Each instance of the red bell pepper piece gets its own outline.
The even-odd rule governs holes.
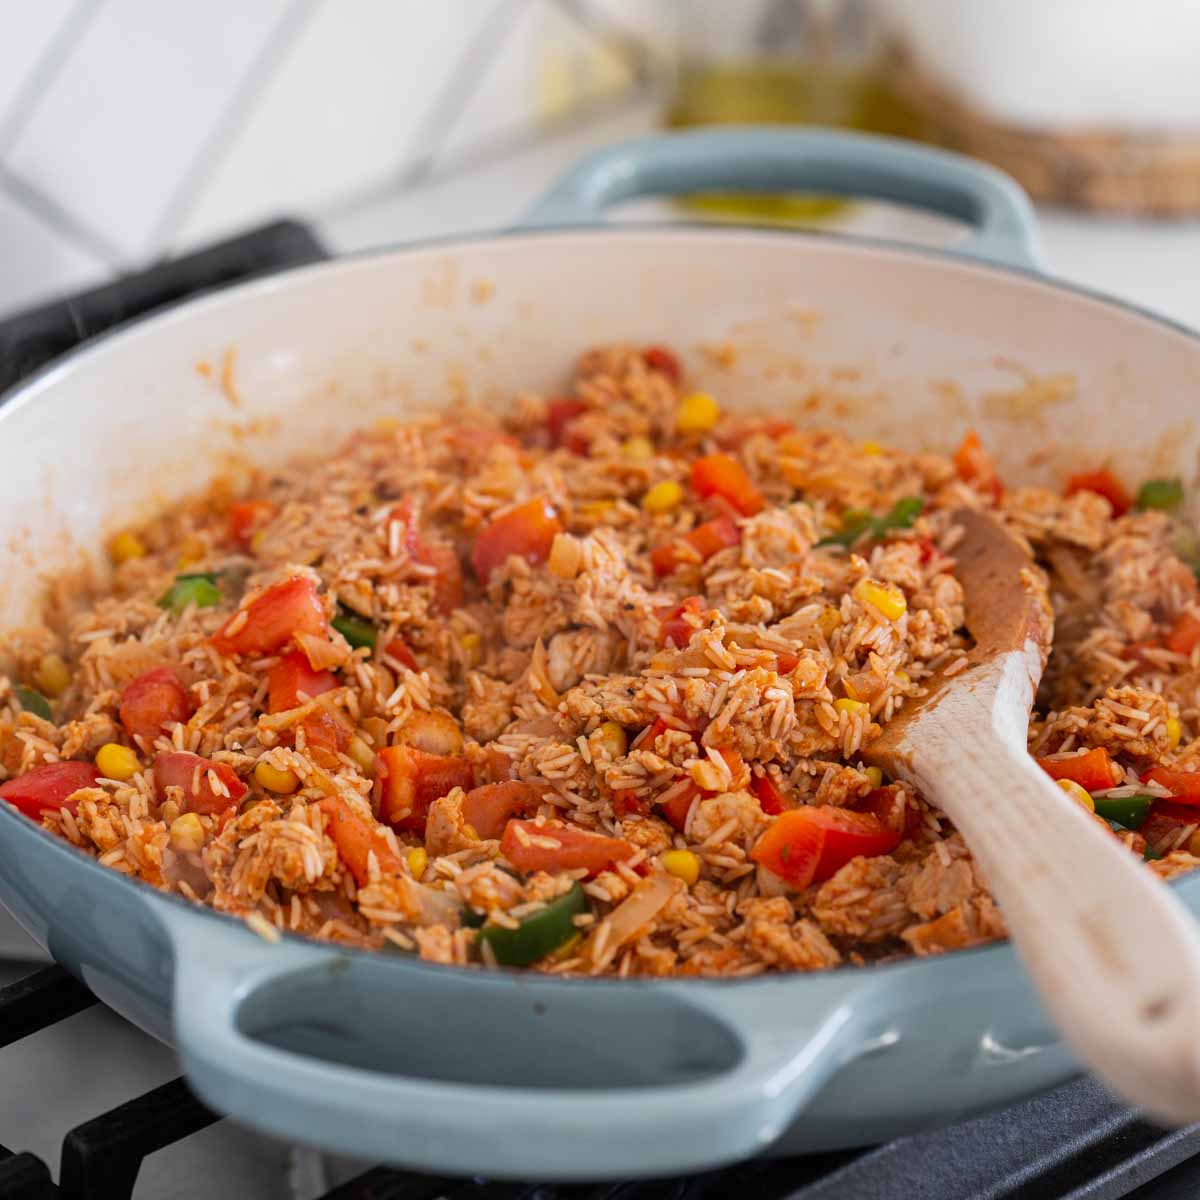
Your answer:
[[[573,432],[571,427],[576,418],[586,411],[586,407],[581,401],[570,398],[561,398],[550,401],[547,408],[547,424],[551,448],[565,447],[574,454],[585,455],[588,449],[588,442],[578,434]]]
[[[717,453],[699,458],[693,463],[691,475],[692,486],[699,496],[706,498],[717,495],[724,499],[742,516],[751,516],[763,510],[764,504],[763,496],[751,479],[740,461],[727,453]]]
[[[515,868],[523,872],[572,870],[582,868],[592,876],[635,854],[634,846],[623,840],[573,827],[560,822],[547,822],[540,824],[534,820],[508,820],[501,841],[501,852]]]
[[[874,815],[831,806],[806,806],[781,813],[755,844],[750,857],[798,889],[827,880],[855,857],[873,857],[890,853],[902,840],[902,833],[889,828]]]
[[[792,806],[788,796],[777,784],[772,776],[766,774],[752,776],[751,785],[751,790],[758,799],[763,812],[769,815],[775,816],[789,810]]]
[[[681,649],[687,647],[693,633],[697,631],[698,626],[685,619],[685,614],[700,617],[702,606],[702,599],[698,596],[691,596],[672,608],[665,610],[659,628],[657,641],[660,649],[672,645]]]
[[[994,501],[998,503],[1003,497],[1004,487],[998,476],[993,460],[983,447],[981,440],[975,431],[969,431],[954,454],[952,460],[957,473],[961,479],[992,495]]]
[[[228,529],[230,538],[244,550],[249,550],[254,532],[275,514],[276,506],[270,501],[258,499],[239,502],[232,505],[228,514]]]
[[[380,818],[400,830],[414,832],[423,835],[430,805],[457,786],[467,790],[473,786],[474,778],[470,762],[465,757],[431,754],[409,746],[400,745],[383,748],[375,758],[374,802]]]
[[[1200,805],[1200,772],[1190,772],[1178,771],[1159,766],[1151,769],[1143,777],[1143,782],[1153,782],[1167,789],[1171,794],[1171,799],[1180,804],[1189,805]]]
[[[652,345],[645,348],[642,353],[643,360],[648,367],[665,375],[674,385],[678,385],[682,377],[682,370],[677,356],[667,348],[659,345]]]
[[[741,537],[739,529],[730,517],[724,515],[699,526],[680,538],[655,548],[650,556],[655,573],[660,576],[668,575],[684,562],[705,561],[720,550],[740,543]]]
[[[541,790],[533,785],[522,781],[509,780],[476,787],[467,792],[462,808],[463,819],[474,828],[482,839],[500,838],[508,821],[518,815],[528,815],[535,811],[541,799]]]
[[[74,761],[42,764],[0,786],[0,797],[37,822],[44,811],[66,810],[75,813],[78,802],[69,799],[76,791],[94,785],[99,773],[93,763]]]
[[[1063,759],[1038,758],[1037,763],[1054,780],[1070,779],[1090,792],[1104,790],[1115,786],[1118,776],[1107,750],[1101,746],[1082,754]]]
[[[400,860],[391,847],[384,832],[353,811],[347,802],[335,796],[322,799],[319,804],[326,817],[326,830],[336,846],[339,858],[353,876],[360,888],[369,882],[369,856],[373,850],[381,874],[397,874],[401,868]]]
[[[1083,491],[1089,491],[1097,494],[1108,500],[1114,517],[1120,517],[1127,513],[1132,506],[1132,498],[1120,482],[1106,468],[1095,471],[1078,474],[1070,477],[1066,485],[1065,494],[1071,496]]]
[[[1166,649],[1184,655],[1190,655],[1195,646],[1200,642],[1200,619],[1189,609],[1180,615],[1165,640]]]

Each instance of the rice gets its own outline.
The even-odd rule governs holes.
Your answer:
[[[136,532],[147,553],[119,564],[106,585],[56,582],[43,627],[6,634],[0,689],[0,776],[15,803],[29,773],[64,759],[84,765],[109,741],[134,749],[139,769],[129,781],[98,776],[40,815],[43,825],[115,870],[242,918],[268,941],[290,932],[457,965],[503,966],[531,928],[558,930],[526,964],[549,973],[746,976],[941,952],[1004,937],[1003,919],[955,828],[908,786],[874,778],[861,762],[863,748],[937,674],[952,676],[968,666],[962,590],[954,574],[958,506],[987,507],[1031,545],[1048,578],[1058,632],[1030,727],[1030,748],[1055,773],[1082,769],[1099,750],[1116,769],[1098,804],[1155,803],[1146,830],[1164,878],[1196,865],[1199,823],[1172,812],[1172,788],[1145,775],[1154,767],[1200,772],[1200,648],[1175,633],[1196,603],[1196,579],[1172,548],[1179,523],[1159,512],[1119,515],[1098,494],[999,489],[983,452],[966,463],[856,443],[835,432],[800,430],[766,417],[725,415],[713,429],[680,437],[675,420],[684,393],[668,358],[617,345],[585,353],[564,400],[519,396],[510,414],[460,413],[357,432],[334,454],[213,487]],[[789,865],[767,854],[768,833],[831,808],[856,810],[891,850]],[[22,709],[14,688],[34,685],[46,654],[68,662],[71,679],[47,722]],[[155,726],[138,727],[135,682],[168,667],[186,703]],[[912,496],[924,501],[919,516],[845,547],[834,544],[849,509],[881,516]],[[157,603],[179,572],[211,574],[221,600],[167,612]],[[309,597],[306,623],[275,639],[262,635],[264,609],[288,590]],[[752,499],[727,485],[701,497],[696,459],[739,467]],[[897,591],[905,602],[895,615],[857,599],[863,580]],[[666,480],[682,485],[678,501],[648,513],[641,499]],[[1143,834],[1125,831],[1120,840],[1141,854]]]

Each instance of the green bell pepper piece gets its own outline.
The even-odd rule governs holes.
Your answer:
[[[331,622],[332,627],[340,633],[353,648],[364,647],[375,648],[378,634],[374,624],[343,609]]]
[[[923,509],[924,501],[920,496],[901,497],[887,514],[877,518],[863,510],[848,510],[843,516],[843,532],[825,537],[817,542],[816,546],[837,545],[850,549],[865,535],[881,539],[889,530],[910,528]]]
[[[1141,486],[1136,497],[1136,507],[1140,510],[1150,509],[1171,512],[1178,508],[1183,503],[1184,493],[1182,482],[1179,478],[1165,478],[1145,481]]]
[[[1126,829],[1137,830],[1144,822],[1155,797],[1147,795],[1132,795],[1120,797],[1093,797],[1096,813],[1105,819]]]
[[[498,963],[507,966],[527,966],[553,953],[579,932],[572,918],[588,911],[587,899],[580,885],[576,882],[566,894],[551,902],[543,909],[529,916],[515,929],[485,924],[480,931],[479,939],[488,943]]]
[[[206,573],[177,574],[174,584],[157,600],[158,606],[178,614],[182,612],[190,605],[200,608],[212,607],[219,603],[221,598],[214,574]]]
[[[40,692],[25,686],[17,686],[14,690],[16,696],[24,710],[42,719],[49,721],[53,719],[51,707],[48,700]]]

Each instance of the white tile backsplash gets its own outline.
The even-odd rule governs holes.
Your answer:
[[[211,0],[203,4],[176,4],[153,0],[106,0],[27,120],[7,156],[7,165],[129,258],[135,260],[154,251],[153,238],[166,211],[207,144],[292,0]]]
[[[36,3],[19,3],[8,6],[4,12],[4,32],[0,40],[0,147],[5,142],[13,115],[12,107],[15,101],[26,98],[23,93],[43,63],[43,57],[74,10],[86,8],[93,0],[36,0]]]
[[[626,91],[636,82],[630,64],[611,44],[591,33],[551,0],[522,0],[509,6],[513,16],[449,129],[432,150],[433,171],[451,169],[465,159],[500,150],[520,138],[527,137],[577,111]]]
[[[474,0],[432,3],[427,0],[325,0],[298,38],[288,58],[265,87],[179,233],[177,242],[188,243],[282,212],[301,213],[370,184],[395,176],[431,135],[424,124],[447,88],[456,85],[455,71],[476,34],[505,0]]]
[[[0,263],[4,264],[0,278],[0,317],[15,309],[99,282],[110,272],[111,266],[58,235],[55,230],[6,191],[0,188]]]

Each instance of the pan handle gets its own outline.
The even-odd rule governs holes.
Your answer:
[[[777,979],[706,985],[702,982],[620,985],[621,996],[604,983],[441,968],[286,938],[272,945],[208,915],[173,908],[165,916],[175,951],[175,1041],[190,1083],[205,1102],[250,1126],[349,1155],[432,1171],[562,1180],[688,1172],[754,1156],[780,1137],[801,1109],[840,1066],[870,1048],[863,1023],[872,1009],[862,985],[830,976],[790,988]],[[646,1071],[647,1056],[626,1051],[629,1080],[604,1079],[625,1038],[648,1022],[680,1069],[665,1082]],[[496,1055],[525,1063],[515,1087],[506,1068],[479,1051],[481,1026]],[[600,1074],[571,1078],[575,1058]]]
[[[659,135],[627,141],[588,155],[557,181],[522,221],[524,229],[598,224],[607,207],[642,196],[687,194],[713,190],[776,192],[784,188],[893,201],[965,221],[974,232],[953,249],[968,256],[1041,272],[1043,268],[1033,210],[1028,197],[1009,175],[965,156],[896,139],[843,131],[765,127],[725,127]]]

